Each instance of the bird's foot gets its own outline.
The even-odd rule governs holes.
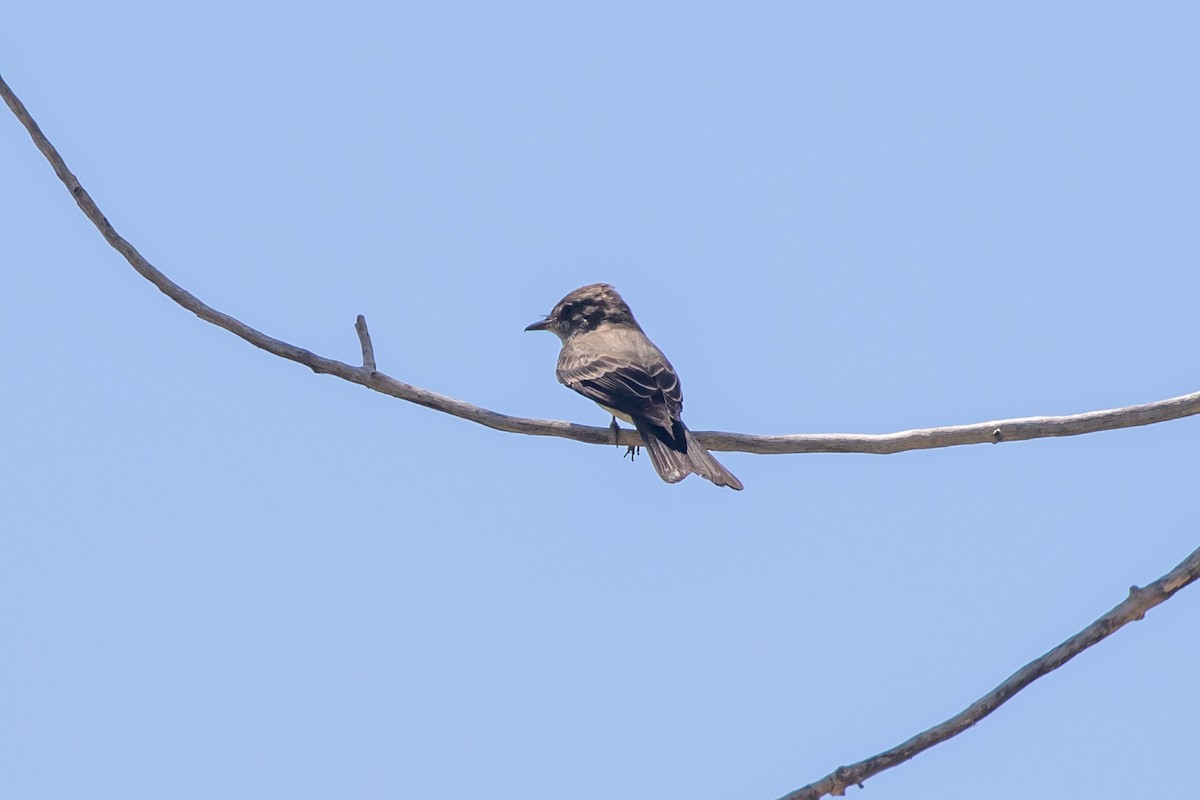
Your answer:
[[[614,415],[610,425],[612,433],[612,439],[615,446],[620,447],[619,438],[620,428]],[[636,455],[640,454],[640,446],[636,445],[628,445],[625,453],[622,457],[629,457],[632,463]]]

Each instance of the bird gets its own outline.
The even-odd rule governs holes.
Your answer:
[[[595,283],[578,288],[562,298],[545,318],[526,327],[524,331],[551,331],[562,343],[555,374],[560,383],[592,400],[613,416],[612,425],[616,437],[617,417],[633,425],[640,435],[655,471],[666,483],[677,483],[693,472],[717,485],[742,490],[744,485],[697,440],[681,420],[683,401],[680,379],[668,359],[643,331],[625,300],[608,283]]]

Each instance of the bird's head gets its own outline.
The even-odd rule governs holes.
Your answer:
[[[577,334],[594,330],[605,324],[629,324],[638,327],[629,307],[612,286],[604,283],[598,283],[585,286],[573,291],[560,300],[545,318],[526,327],[526,331],[548,330],[564,341]]]

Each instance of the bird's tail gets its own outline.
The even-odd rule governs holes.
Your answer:
[[[669,483],[679,482],[689,474],[695,473],[719,486],[727,486],[736,490],[742,490],[744,485],[698,442],[690,431],[680,422],[676,422],[677,443],[667,443],[657,436],[648,426],[641,424],[635,419],[635,423],[654,468],[663,480]]]
[[[744,484],[727,469],[702,445],[698,442],[690,431],[684,428],[685,437],[687,442],[687,456],[691,464],[692,471],[719,486],[727,486],[735,490],[742,490]]]

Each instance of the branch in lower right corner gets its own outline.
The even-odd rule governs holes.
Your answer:
[[[1168,599],[1185,586],[1200,579],[1200,548],[1197,548],[1170,572],[1145,587],[1131,587],[1126,599],[1082,630],[1023,667],[998,686],[953,717],[912,737],[894,748],[851,765],[840,767],[824,777],[784,796],[781,800],[818,800],[827,795],[842,796],[848,786],[858,785],[877,774],[906,761],[926,750],[963,732],[990,714],[1035,680],[1057,669],[1082,652],[1106,638],[1130,622],[1143,619],[1147,611]]]

